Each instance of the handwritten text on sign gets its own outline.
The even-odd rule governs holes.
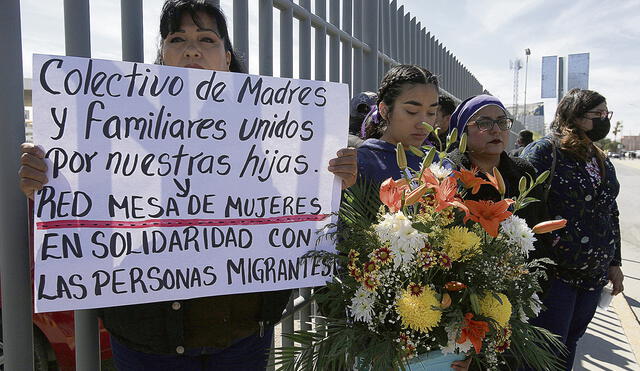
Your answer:
[[[37,312],[100,307],[247,292],[266,291],[323,284],[334,269],[316,258],[301,257],[312,249],[334,249],[326,239],[317,245],[317,231],[329,222],[339,203],[340,182],[326,170],[329,161],[346,142],[348,91],[342,84],[69,57],[34,55],[34,142],[45,148],[49,182],[35,197],[35,304]]]

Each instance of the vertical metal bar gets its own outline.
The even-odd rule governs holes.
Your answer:
[[[433,34],[430,39],[430,44],[429,48],[430,52],[430,57],[429,55],[430,61],[431,71],[435,73],[436,73],[436,46],[435,37]]]
[[[0,179],[0,233],[0,275],[2,299],[2,318],[4,370],[33,369],[33,331],[31,313],[31,289],[30,264],[28,244],[26,201],[17,184],[17,175],[20,155],[19,146],[25,141],[21,33],[20,0],[3,1],[3,9],[0,13],[0,32],[4,55],[0,62],[0,125],[3,129],[3,133],[0,137],[0,174],[4,175]]]
[[[299,70],[300,78],[305,79],[311,79],[311,47],[310,49],[311,41],[311,21],[308,17],[300,21],[299,30],[299,59],[300,57]],[[309,12],[311,11],[311,0],[300,0],[300,5]]]
[[[427,39],[428,41],[428,34],[425,26],[422,30],[421,36],[422,50],[422,57],[423,65],[426,69],[427,64],[428,46]]]
[[[64,7],[65,43],[66,54],[70,56],[91,57],[90,34],[90,21],[89,0],[64,0]],[[74,312],[75,332],[75,345],[76,367],[80,370],[100,370],[100,357],[99,334],[97,314],[95,310],[82,310]]]
[[[340,42],[339,35],[335,34],[330,35],[329,72],[329,79],[333,82],[340,82]],[[340,0],[330,0],[330,22],[340,30]]]
[[[381,35],[383,38],[384,52],[387,56],[392,57],[391,46],[391,37],[392,33],[391,29],[392,29],[390,21],[390,7],[389,0],[383,0],[381,5],[382,7],[381,11],[382,17],[382,30]]]
[[[280,76],[291,78],[293,77],[293,8],[288,7],[280,12]]]
[[[405,56],[408,64],[414,64],[414,39],[415,17],[412,21],[411,17],[411,13],[407,13],[405,17],[405,41],[407,44]]]
[[[292,315],[282,320],[281,325],[282,335],[287,334],[292,334],[294,331],[294,321],[295,315]],[[283,336],[281,338],[283,348],[284,347],[288,347],[293,346],[293,341],[290,339]],[[289,301],[286,309],[287,313],[291,313],[294,308],[294,297],[293,294]]]
[[[399,44],[398,33],[397,10],[397,0],[393,0],[390,5],[390,12],[389,16],[390,22],[390,42],[391,52],[390,56],[398,62],[398,52]]]
[[[370,51],[364,55],[363,77],[366,90],[377,91],[378,81],[377,77],[378,63],[377,49],[378,41],[378,22],[371,22],[370,20],[377,20],[379,12],[379,1],[369,1],[361,14],[364,20],[368,20],[364,25],[364,42],[370,47]]]
[[[412,62],[413,64],[417,64],[417,55],[416,24],[417,22],[416,17],[413,17],[411,21],[410,31],[411,41],[410,39],[411,45],[411,56]]]
[[[384,32],[383,13],[382,9],[384,0],[378,0],[379,11],[378,14],[378,35],[377,52],[384,54]],[[377,82],[381,81],[384,75],[384,58],[378,58],[377,73]]]
[[[364,53],[363,49],[357,47],[354,51],[353,68],[354,82],[353,87],[354,95],[364,90],[363,77]],[[363,24],[362,20],[363,6],[363,0],[353,0],[354,6],[354,37],[363,42]]]
[[[262,75],[266,75],[273,76],[273,0],[261,0],[259,4],[259,73]]]
[[[325,25],[315,27],[315,74],[314,79],[324,81],[326,80],[326,36],[327,34]],[[326,0],[315,0],[315,14],[324,20],[326,19]]]
[[[248,0],[234,0],[233,5],[233,45],[242,59],[246,69],[248,70],[249,66],[249,31],[248,15],[249,13]]]
[[[68,56],[91,57],[90,35],[89,0],[64,0],[64,17],[65,39],[65,51]]]
[[[355,95],[356,91],[354,89],[352,75],[352,42],[349,40],[342,43],[342,82],[347,84],[350,86],[351,96]],[[342,7],[342,28],[347,34],[352,35],[352,0],[343,0]]]
[[[405,24],[404,5],[401,5],[397,13],[398,38],[398,45],[399,47],[397,60],[402,64],[407,64],[406,53],[406,43]]]
[[[121,0],[121,22],[122,44],[122,58],[124,61],[139,62],[144,62],[143,26],[142,0]]]
[[[422,36],[421,31],[422,27],[420,22],[418,22],[416,26],[416,32],[415,30],[416,39],[416,43],[415,41],[416,47],[416,64],[423,66],[422,55]]]

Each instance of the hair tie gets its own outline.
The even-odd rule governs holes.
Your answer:
[[[372,122],[377,125],[381,122],[381,117],[380,113],[376,104],[372,105],[371,104],[371,108],[369,112],[362,121],[360,133],[361,134],[361,138],[365,139],[366,133],[366,124],[369,118],[371,118]]]

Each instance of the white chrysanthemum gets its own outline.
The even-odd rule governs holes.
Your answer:
[[[528,226],[525,220],[517,216],[513,215],[500,223],[502,231],[511,243],[515,244],[520,247],[522,252],[528,257],[528,252],[534,249],[534,243],[536,240],[532,231]]]
[[[350,312],[353,317],[355,321],[361,321],[370,324],[372,321],[373,311],[375,302],[376,294],[372,292],[361,286],[355,293],[352,299],[351,305],[349,307]]]
[[[445,355],[451,353],[455,353],[457,349],[457,351],[461,353],[468,353],[473,346],[473,345],[468,338],[464,343],[460,344],[457,343],[456,340],[459,336],[459,330],[454,329],[456,328],[447,327],[446,330],[448,337],[448,341],[445,347],[441,348],[441,352]]]
[[[394,265],[396,268],[412,260],[413,256],[419,249],[423,247],[427,236],[422,234],[412,227],[411,221],[401,212],[391,214],[385,214],[382,219],[374,228],[381,241],[386,242],[390,242],[390,248],[393,253],[394,261]]]
[[[432,163],[429,167],[429,168],[436,177],[441,180],[446,178],[447,177],[451,174],[452,170],[441,166],[440,164],[436,163]]]

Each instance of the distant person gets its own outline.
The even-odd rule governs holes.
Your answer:
[[[533,133],[528,130],[522,130],[519,132],[519,136],[516,143],[516,148],[508,153],[513,157],[520,157],[523,150],[526,146],[533,142]]]
[[[446,140],[449,129],[449,125],[451,116],[456,109],[456,104],[453,99],[444,95],[440,95],[438,101],[438,107],[434,124],[434,129],[439,128],[439,134],[437,139],[435,133],[431,133],[428,140],[438,148],[446,145]],[[453,145],[449,150],[450,151],[454,149]]]
[[[535,251],[535,256],[549,258],[556,263],[548,268],[549,283],[541,298],[545,309],[531,323],[557,334],[570,352],[561,356],[566,370],[571,370],[578,341],[584,334],[595,313],[603,287],[610,281],[613,286],[613,296],[623,291],[623,273],[621,269],[621,240],[618,209],[616,201],[620,187],[613,164],[594,143],[606,137],[609,132],[611,115],[604,97],[595,91],[572,89],[562,99],[557,108],[554,120],[551,125],[552,133],[526,147],[520,157],[529,161],[539,173],[550,169],[548,194],[543,199],[551,216],[557,219],[563,218],[567,220],[567,227],[550,233],[550,243]]]
[[[349,134],[348,146],[356,148],[360,146],[364,141],[364,135],[362,134],[363,122],[366,117],[377,102],[377,93],[366,91],[358,94],[353,97],[350,102],[350,111]]]

